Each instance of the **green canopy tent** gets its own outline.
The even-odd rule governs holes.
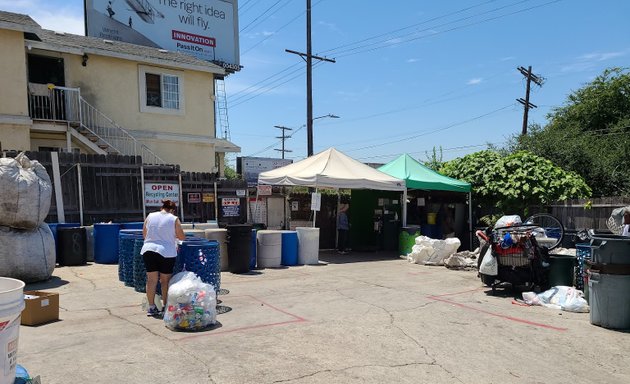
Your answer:
[[[378,168],[382,172],[405,181],[407,189],[417,189],[431,191],[443,191],[468,193],[469,229],[472,244],[472,224],[471,187],[470,183],[465,182],[445,176],[428,168],[407,154],[402,154],[397,158],[386,164]],[[407,209],[406,204],[403,204],[402,223],[403,227],[407,225]],[[407,197],[405,192],[404,201],[406,201]]]

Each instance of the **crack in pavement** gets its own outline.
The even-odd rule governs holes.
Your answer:
[[[93,289],[91,290],[96,290],[97,288],[95,283],[91,279],[80,276],[78,274],[74,268],[70,267],[68,267],[70,271],[76,278],[88,281],[92,286]]]
[[[192,353],[174,341],[159,334],[150,329],[144,325],[139,323],[134,322],[128,319],[118,315],[112,313],[110,309],[106,308],[106,310],[110,316],[114,317],[133,325],[140,327],[152,335],[153,335],[170,343],[175,347],[188,356],[200,363],[204,367],[206,368],[207,377],[212,384],[216,384],[211,375],[210,367],[202,360],[196,355]]]
[[[412,363],[396,364],[389,365],[375,364],[368,364],[351,366],[338,369],[326,369],[310,373],[303,375],[297,377],[273,381],[272,383],[282,383],[301,380],[307,378],[323,373],[328,373],[341,372],[359,368],[377,367],[384,368],[396,368],[412,366],[420,366],[422,365],[437,366],[443,369],[440,365],[433,362],[429,363],[423,362],[410,362]],[[457,378],[452,376],[460,382],[463,382]],[[452,374],[446,370],[447,373]]]
[[[347,295],[337,290],[338,294],[349,299],[353,300],[373,306],[380,309],[384,311],[389,315],[390,319],[390,325],[397,329],[406,337],[417,345],[419,349],[423,350],[424,354],[432,360],[430,363],[422,363],[428,365],[434,365],[439,367],[450,375],[459,382],[463,382],[458,378],[451,372],[443,366],[437,362],[437,359],[431,355],[429,353],[426,347],[413,337],[405,332],[400,326],[395,324],[395,318],[393,313],[385,308],[377,305],[373,303],[361,300]],[[430,302],[424,304],[419,307],[424,307],[430,304]]]

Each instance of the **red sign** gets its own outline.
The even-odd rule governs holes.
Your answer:
[[[186,42],[191,43],[212,47],[216,47],[216,42],[215,38],[203,36],[175,30],[172,30],[172,39]]]
[[[201,203],[201,193],[188,193],[187,196],[188,203]]]

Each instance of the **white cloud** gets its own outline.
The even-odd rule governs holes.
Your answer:
[[[59,7],[59,4],[44,2],[45,1],[23,0],[12,1],[6,0],[0,0],[0,9],[9,12],[19,13],[28,15],[32,18],[45,29],[53,30],[82,35],[84,34],[84,20],[82,7],[71,6]]]
[[[476,85],[480,84],[483,80],[483,78],[473,78],[469,80],[468,79],[467,85]]]
[[[409,63],[414,63],[420,61],[420,59],[414,58],[409,58],[411,59],[407,59],[406,62]]]
[[[500,61],[508,61],[515,60],[515,57],[513,56],[506,56],[508,57],[504,57],[500,58]]]
[[[603,61],[622,56],[626,55],[625,54],[625,52],[619,51],[617,52],[596,52],[585,54],[577,58],[583,60],[588,61]]]
[[[31,15],[32,18],[45,29],[57,31],[61,31],[79,35],[84,35],[84,21],[82,16],[77,16],[73,14],[63,12],[54,14],[45,11],[43,12],[38,12]]]

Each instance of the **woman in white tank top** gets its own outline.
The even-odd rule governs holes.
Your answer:
[[[180,221],[174,214],[176,211],[176,204],[170,200],[162,200],[163,205],[160,211],[149,214],[144,222],[143,231],[144,243],[141,251],[147,272],[146,293],[149,306],[147,313],[148,316],[159,316],[160,314],[155,305],[155,297],[158,279],[161,283],[162,299],[165,305],[167,301],[168,284],[172,274],[177,254],[177,240],[184,240],[185,236]]]

